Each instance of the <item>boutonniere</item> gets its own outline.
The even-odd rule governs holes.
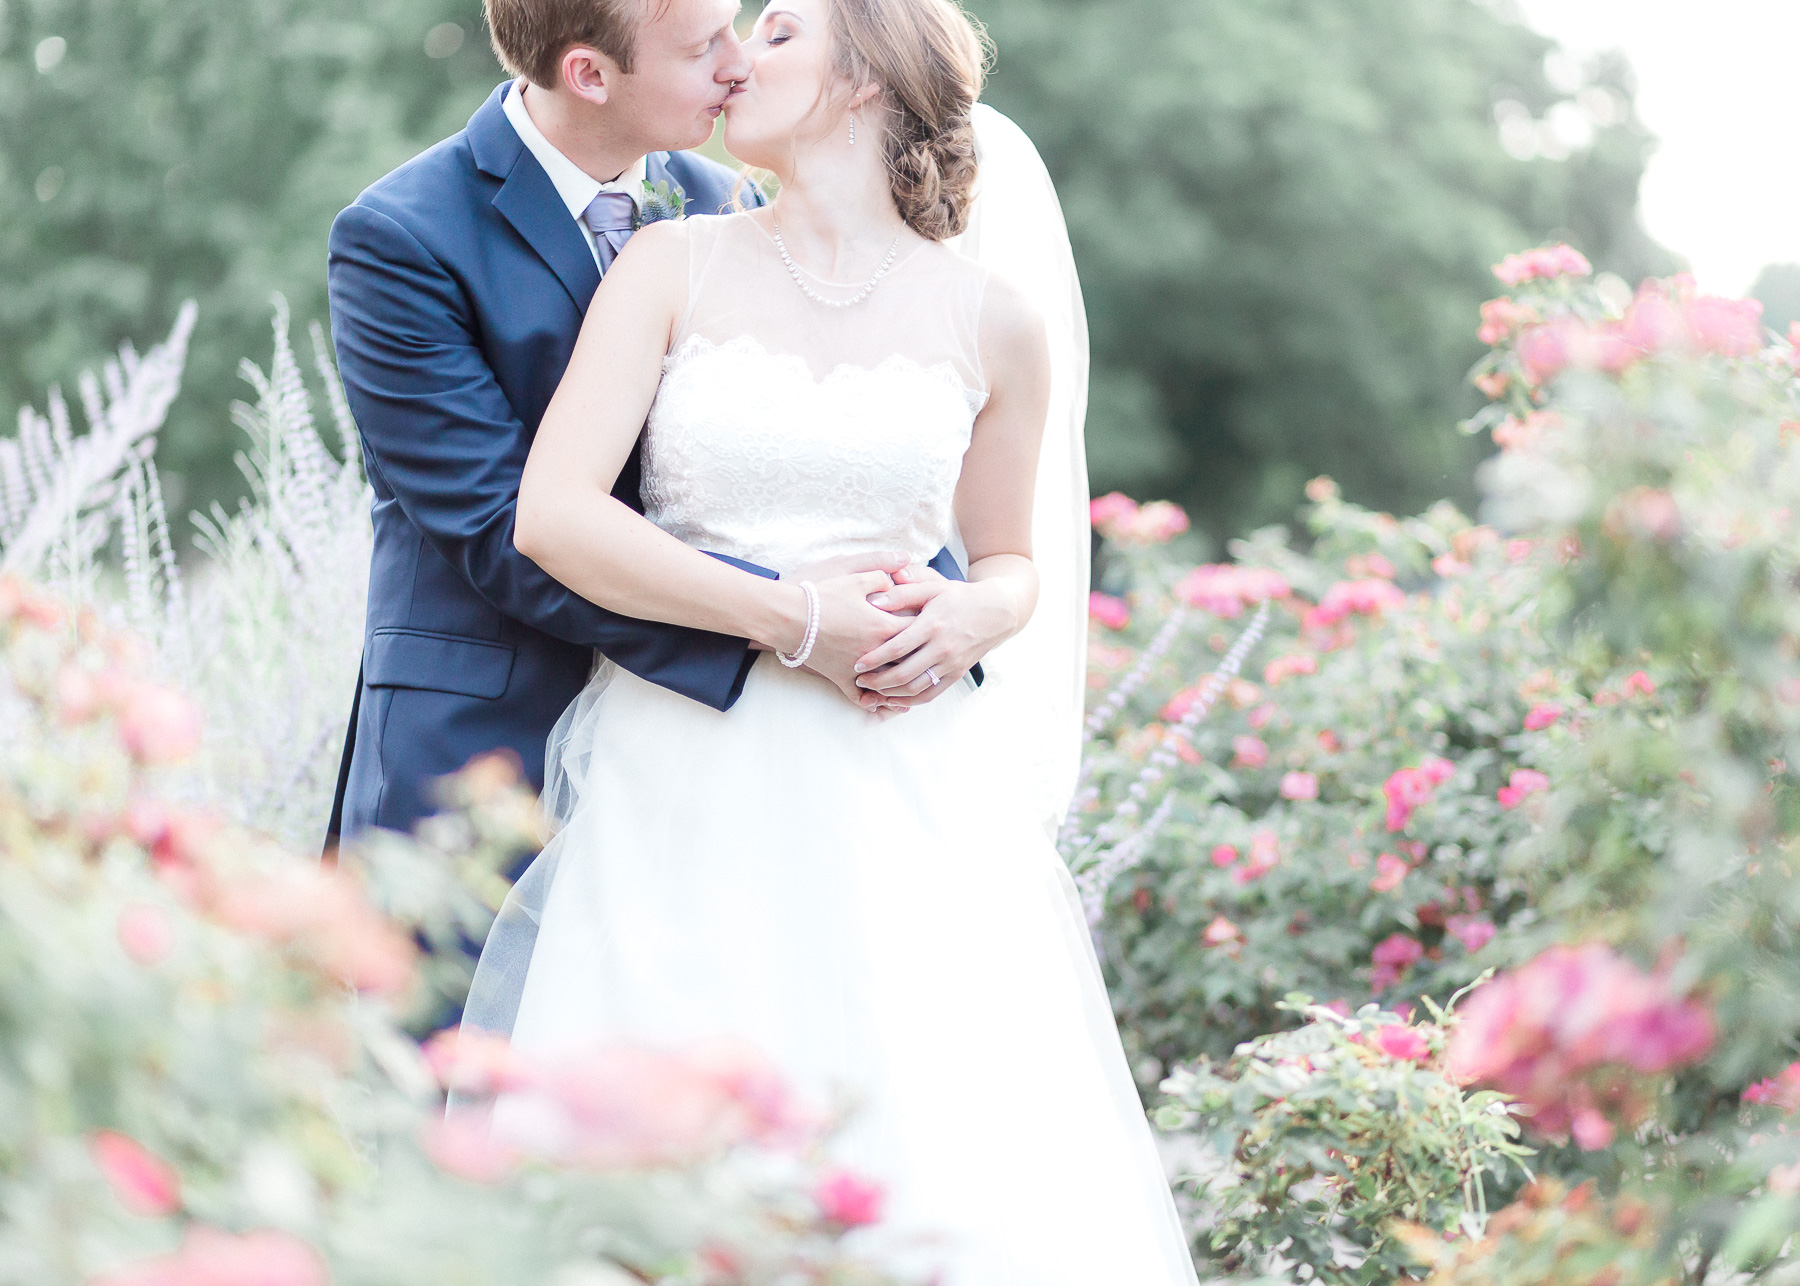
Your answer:
[[[683,220],[686,216],[686,195],[680,185],[664,180],[652,183],[646,179],[642,184],[642,189],[634,222],[634,231],[652,223],[668,220]]]

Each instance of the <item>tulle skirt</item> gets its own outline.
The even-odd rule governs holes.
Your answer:
[[[859,1105],[835,1146],[839,1160],[884,1182],[889,1195],[883,1238],[927,1246],[946,1286],[1152,1286],[1197,1280],[1151,1134],[1127,1066],[1072,879],[983,730],[982,697],[966,681],[932,704],[885,723],[861,712],[822,680],[760,658],[736,707],[725,715],[606,666],[553,737],[550,800],[566,824],[517,887],[485,950],[468,1021],[512,1032],[516,1048],[544,1054],[615,1040],[671,1047],[726,1035],[754,1043],[812,1097],[850,1094]]]

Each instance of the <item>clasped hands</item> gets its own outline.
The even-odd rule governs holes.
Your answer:
[[[820,632],[806,667],[834,683],[846,697],[868,711],[887,717],[926,703],[949,689],[1016,628],[1005,600],[990,586],[948,580],[930,567],[913,563],[905,554],[843,556],[804,568],[785,579],[813,581],[820,598]]]

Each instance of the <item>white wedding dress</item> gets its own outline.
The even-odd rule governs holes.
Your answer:
[[[614,1040],[676,1046],[723,1034],[753,1042],[814,1096],[848,1089],[863,1105],[837,1144],[839,1157],[888,1186],[887,1240],[929,1235],[924,1261],[943,1264],[943,1286],[1159,1286],[1196,1281],[1178,1219],[1122,1049],[1074,885],[983,716],[983,693],[966,680],[931,704],[885,723],[862,712],[826,681],[761,657],[732,710],[723,714],[605,665],[553,736],[551,807],[566,823],[515,892],[485,951],[468,1021],[510,1029],[516,1048],[542,1053]],[[646,427],[643,492],[650,520],[690,544],[784,572],[839,554],[902,549],[923,563],[950,541],[960,463],[985,396],[977,339],[988,272],[949,248],[929,243],[898,263],[865,304],[838,310],[807,300],[750,214],[687,220],[692,260],[688,311]]]

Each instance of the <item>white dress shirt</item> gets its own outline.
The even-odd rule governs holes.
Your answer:
[[[641,208],[642,188],[647,176],[647,158],[640,158],[614,181],[604,183],[590,176],[547,140],[531,118],[524,104],[525,78],[517,79],[503,99],[503,111],[523,142],[547,173],[569,213],[579,227],[598,268],[600,263],[599,252],[583,217],[589,205],[601,192],[623,192]]]

